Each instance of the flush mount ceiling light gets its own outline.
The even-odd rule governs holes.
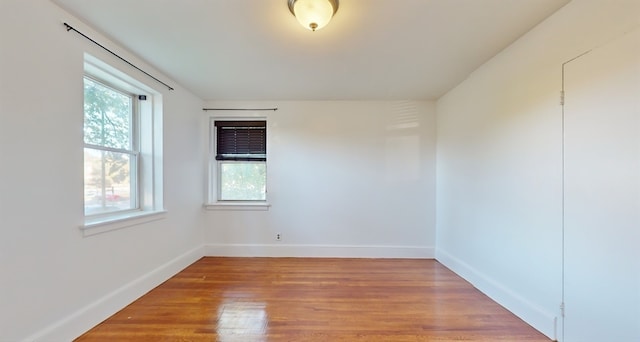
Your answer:
[[[338,0],[288,0],[288,6],[291,12],[302,26],[310,30],[315,31],[327,25],[338,8]]]

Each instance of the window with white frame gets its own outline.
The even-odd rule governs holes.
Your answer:
[[[115,212],[133,210],[138,208],[138,176],[137,169],[139,152],[137,128],[138,116],[136,95],[106,84],[89,76],[85,76],[84,81],[84,211],[87,216],[98,215]]]
[[[85,62],[84,91],[84,201],[85,227],[162,212],[162,179],[161,150],[162,129],[161,96],[138,81],[93,58],[88,58]]]
[[[213,172],[211,172],[213,186],[211,197],[215,197],[215,202],[266,202],[266,140],[267,128],[265,120],[217,120],[212,120],[211,132],[215,163],[212,161]]]

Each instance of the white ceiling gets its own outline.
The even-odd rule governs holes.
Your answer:
[[[56,3],[139,56],[205,100],[377,100],[436,99],[458,84],[478,67],[565,4],[571,0],[341,0],[338,12],[328,26],[315,32],[303,29],[289,11],[285,0],[52,0]]]

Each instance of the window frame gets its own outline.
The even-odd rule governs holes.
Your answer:
[[[163,193],[163,171],[162,158],[163,148],[162,143],[163,137],[162,116],[163,100],[162,93],[137,79],[91,55],[84,53],[84,71],[82,81],[86,77],[117,91],[133,95],[134,118],[131,123],[132,147],[137,153],[135,160],[135,170],[130,170],[130,174],[135,172],[137,194],[134,208],[129,210],[123,210],[92,215],[84,215],[84,221],[80,228],[84,236],[89,236],[162,219],[165,217]],[[84,95],[82,95],[82,117],[84,126]],[[81,136],[84,150],[84,132]],[[84,212],[84,198],[83,200],[83,214]],[[144,100],[139,96],[145,96]]]
[[[268,164],[266,158],[268,154],[268,119],[263,116],[240,117],[232,116],[210,116],[208,125],[209,131],[209,153],[208,180],[209,186],[205,208],[208,210],[253,210],[264,211],[268,210],[271,205],[268,201],[269,200],[268,189]],[[255,160],[217,160],[217,139],[218,135],[215,121],[265,121],[265,127],[266,141],[265,160],[261,161]],[[225,200],[221,199],[221,167],[222,163],[264,163],[265,167],[265,200]]]
[[[129,137],[130,143],[129,145],[130,149],[116,148],[103,145],[97,145],[84,143],[84,149],[90,149],[102,152],[112,152],[130,155],[130,168],[129,172],[130,184],[130,196],[132,196],[131,203],[131,208],[113,211],[101,212],[91,214],[87,214],[85,204],[85,218],[93,220],[115,216],[120,216],[132,212],[140,211],[141,206],[140,195],[141,190],[140,183],[141,176],[139,172],[140,156],[140,134],[139,130],[140,122],[140,112],[139,95],[129,91],[120,88],[108,82],[85,72],[83,79],[88,79],[102,86],[120,94],[125,95],[131,99],[130,124]],[[103,203],[106,196],[105,187],[103,183],[102,190]],[[103,173],[102,178],[103,182],[105,177]]]

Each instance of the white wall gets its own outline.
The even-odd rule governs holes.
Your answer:
[[[97,323],[202,255],[202,215],[201,211],[203,179],[192,176],[201,172],[203,149],[200,134],[202,101],[126,51],[45,0],[1,0],[0,6],[0,201],[0,341],[31,340],[62,341],[71,339]],[[82,96],[83,55],[85,51],[126,72],[161,92],[164,99],[164,182],[166,215],[163,220],[84,238],[79,228],[83,221],[82,184],[83,173]],[[63,25],[65,21],[113,49],[136,64],[172,84],[177,90],[169,91],[99,49],[75,33],[66,31]]]
[[[564,325],[565,341],[640,341],[640,234],[640,95],[640,25],[637,29],[566,64],[564,70],[565,103],[564,107],[565,137],[565,150],[564,299],[566,310]]]
[[[561,107],[559,103],[562,63],[585,51],[601,45],[640,24],[640,2],[633,0],[600,1],[596,0],[574,0],[473,73],[467,80],[441,98],[437,104],[438,121],[437,180],[437,258],[483,291],[550,337],[560,336],[559,306],[562,299],[562,240]]]
[[[208,211],[206,217],[206,240],[209,255],[408,257],[433,257],[435,238],[435,118],[434,103],[405,101],[392,102],[324,101],[291,102],[285,101],[274,101],[269,103],[215,102],[207,103],[207,107],[233,108],[278,107],[277,111],[259,112],[268,119],[268,158],[267,165],[269,211]],[[228,115],[228,112],[206,112],[203,124],[212,115]],[[275,241],[276,233],[282,233],[282,241]]]

